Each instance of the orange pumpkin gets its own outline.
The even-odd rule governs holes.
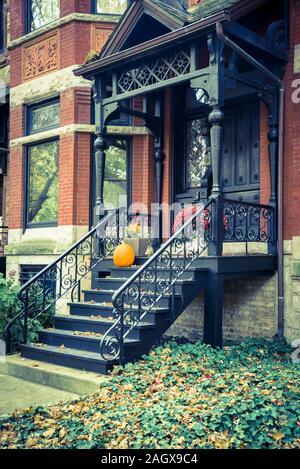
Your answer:
[[[123,243],[121,245],[117,246],[117,247],[114,252],[113,259],[114,264],[118,267],[127,267],[133,265],[135,258],[135,253],[134,249],[131,245]]]

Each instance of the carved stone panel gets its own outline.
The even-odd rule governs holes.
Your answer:
[[[23,79],[26,80],[34,78],[48,72],[56,70],[59,68],[59,44],[58,33],[57,32],[47,37],[30,43],[23,47]]]
[[[91,49],[99,53],[102,49],[107,41],[112,31],[112,26],[108,25],[104,25],[98,26],[100,25],[94,25],[93,27],[92,36],[92,40]]]

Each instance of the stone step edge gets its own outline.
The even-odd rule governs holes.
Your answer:
[[[109,379],[106,375],[101,375],[95,372],[86,372],[58,365],[21,357],[20,354],[5,357],[3,362],[0,362],[0,373],[10,376],[13,376],[31,382],[51,387],[80,395],[87,395],[96,392],[100,389],[101,383]]]

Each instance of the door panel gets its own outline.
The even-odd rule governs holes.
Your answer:
[[[223,190],[225,194],[232,195],[237,192],[254,191],[259,192],[260,184],[260,137],[259,114],[259,106],[251,104],[252,106],[247,105],[227,111],[225,115],[223,148],[222,163],[222,176]]]
[[[241,201],[250,201],[258,203],[260,198],[260,127],[259,104],[251,102],[238,107],[232,107],[225,111],[225,117],[223,127],[223,137],[221,171],[220,179],[225,197]],[[210,140],[205,117],[198,116],[184,120],[184,124],[177,128],[177,133],[175,137],[175,162],[174,166],[175,184],[174,200],[184,203],[192,203],[206,198],[210,195],[211,179],[207,164],[209,160]],[[181,137],[182,144],[177,146],[176,142],[180,142],[179,134]],[[206,168],[207,173],[202,172]]]

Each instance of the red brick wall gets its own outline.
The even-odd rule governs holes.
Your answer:
[[[90,124],[91,102],[91,92],[89,88],[71,88],[61,92],[60,97],[60,124],[62,127],[71,124],[75,123],[86,124]]]
[[[9,4],[10,18],[10,32],[11,40],[13,40],[23,35],[24,29],[24,9],[25,1],[23,0],[10,0]]]
[[[20,105],[15,107],[10,110],[10,140],[11,140],[22,137],[24,134],[24,112],[23,107],[24,106]]]
[[[10,229],[19,228],[23,227],[23,213],[24,191],[22,190],[23,184],[23,151],[21,146],[17,146],[19,147],[11,148],[9,162],[9,178],[8,201],[9,205],[8,214],[8,225]]]
[[[63,17],[68,15],[74,12],[86,13],[90,13],[91,11],[91,0],[60,0],[60,16]]]
[[[269,130],[268,123],[268,110],[265,104],[261,102],[260,110],[261,114],[260,117],[261,121],[260,132],[260,177],[261,199],[261,204],[269,204],[270,200],[270,166],[269,157],[268,134]]]
[[[153,147],[153,138],[150,136],[134,136],[132,146],[132,204],[142,203],[150,209],[150,204],[155,202],[155,165]]]
[[[299,129],[300,121],[300,103],[295,105],[292,101],[292,94],[294,90],[292,87],[293,80],[300,78],[300,74],[294,74],[293,68],[294,56],[294,45],[300,44],[300,4],[299,0],[294,0],[291,2],[290,15],[290,22],[291,26],[290,31],[290,55],[287,69],[284,80],[286,90],[285,103],[285,116],[284,139],[285,143],[284,160],[284,239],[288,240],[295,236],[300,236],[300,218],[299,214],[300,200],[300,133]]]

